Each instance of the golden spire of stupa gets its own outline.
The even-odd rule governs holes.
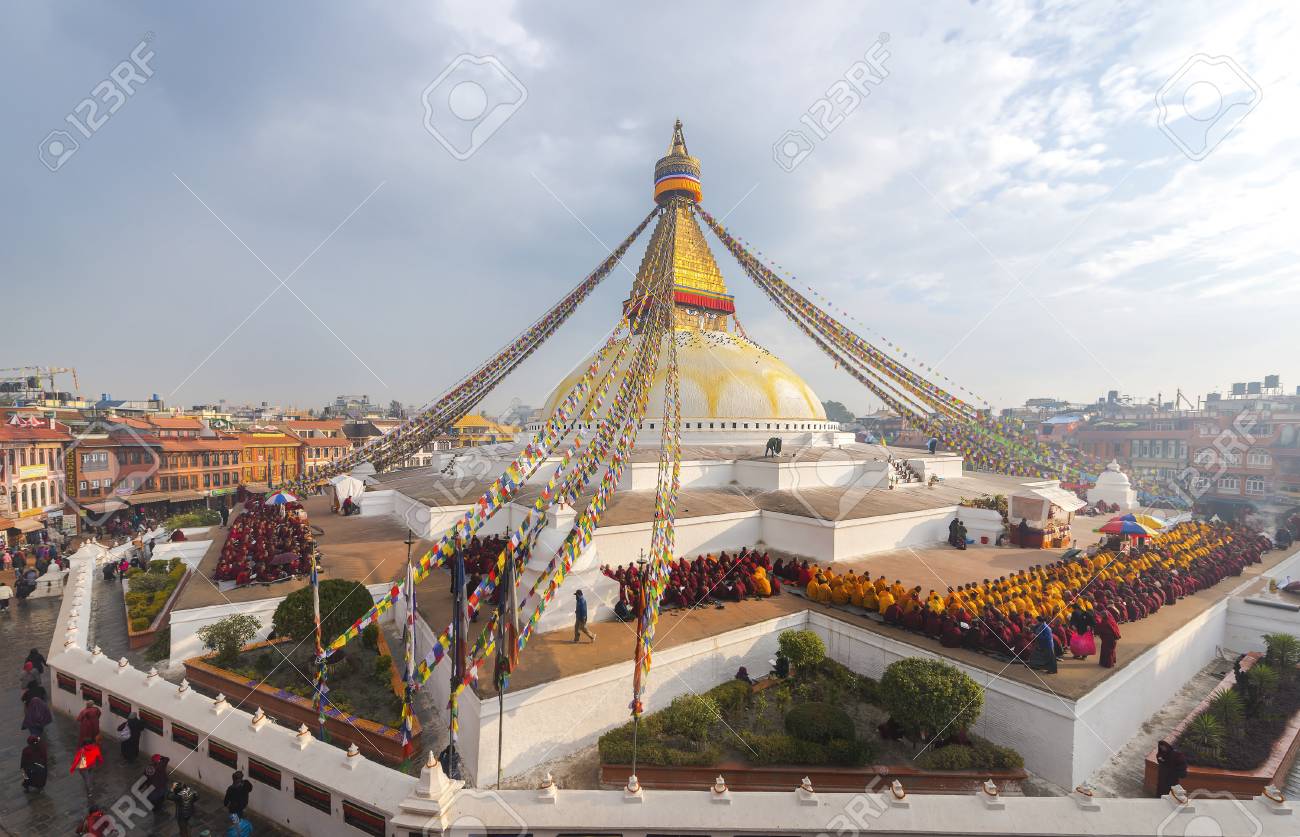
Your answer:
[[[671,243],[676,321],[678,329],[727,330],[727,320],[734,311],[734,305],[721,273],[689,205],[701,199],[699,160],[688,154],[681,121],[675,123],[668,153],[655,164],[655,200],[666,208],[657,224],[636,277],[633,296],[639,296],[649,284],[649,254],[658,252],[664,237],[668,235],[667,212],[675,213],[675,232]]]

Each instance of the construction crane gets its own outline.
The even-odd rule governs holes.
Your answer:
[[[21,396],[25,398],[40,397],[44,391],[43,382],[48,380],[48,390],[56,391],[56,374],[71,374],[74,383],[73,392],[79,392],[79,382],[76,369],[71,367],[40,366],[30,365],[10,368],[0,368],[0,394]]]

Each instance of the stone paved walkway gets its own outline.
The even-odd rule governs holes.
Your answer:
[[[17,603],[17,599],[7,615],[0,615],[0,765],[12,778],[0,783],[0,835],[72,835],[87,812],[87,800],[82,781],[67,771],[76,745],[74,720],[56,713],[55,723],[46,731],[52,760],[48,783],[42,793],[24,793],[17,773],[21,750],[27,735],[20,730],[21,706],[17,674],[31,646],[47,653],[61,602],[58,597]],[[105,764],[96,770],[96,802],[107,808],[142,774],[144,756],[137,768],[123,764],[116,747],[111,742],[105,749]],[[192,835],[224,835],[227,823],[221,803],[222,791],[195,785],[200,794],[198,812],[190,827]],[[133,824],[125,833],[132,836],[151,835],[162,837],[179,833],[169,806],[162,816]],[[255,835],[286,835],[292,833],[253,817]],[[119,592],[116,604],[120,610],[122,600]],[[123,627],[122,644],[125,648],[125,631]]]

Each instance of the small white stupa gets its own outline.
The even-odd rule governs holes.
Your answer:
[[[1122,511],[1129,511],[1138,508],[1137,493],[1131,486],[1129,477],[1122,472],[1117,461],[1113,460],[1100,475],[1094,487],[1088,489],[1087,496],[1089,502],[1094,504],[1102,500],[1109,505],[1118,505]]]

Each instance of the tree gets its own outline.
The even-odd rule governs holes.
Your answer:
[[[824,644],[819,635],[810,630],[788,630],[781,633],[778,638],[779,651],[794,667],[797,675],[801,676],[811,671],[825,658],[826,653]]]
[[[394,399],[390,401],[388,413],[391,418],[402,418],[404,411],[404,407],[400,401]]]
[[[978,719],[983,707],[984,697],[983,689],[978,683],[955,667],[942,661],[922,658],[907,658],[893,663],[887,667],[879,683],[879,691],[883,705],[889,712],[892,720],[907,734],[925,740],[944,731],[958,732],[965,730]]]
[[[322,619],[322,642],[329,643],[373,607],[373,599],[364,585],[354,580],[330,579],[319,582],[320,611]],[[277,636],[289,636],[299,641],[314,634],[314,617],[311,587],[307,586],[290,594],[279,605],[274,613],[272,623]]]
[[[822,403],[827,419],[832,422],[851,423],[857,419],[847,407],[838,401],[829,400]]]
[[[215,652],[214,663],[223,668],[231,668],[237,661],[239,653],[257,634],[261,627],[261,622],[256,617],[246,614],[235,614],[201,628],[197,632],[198,638],[209,651]]]

